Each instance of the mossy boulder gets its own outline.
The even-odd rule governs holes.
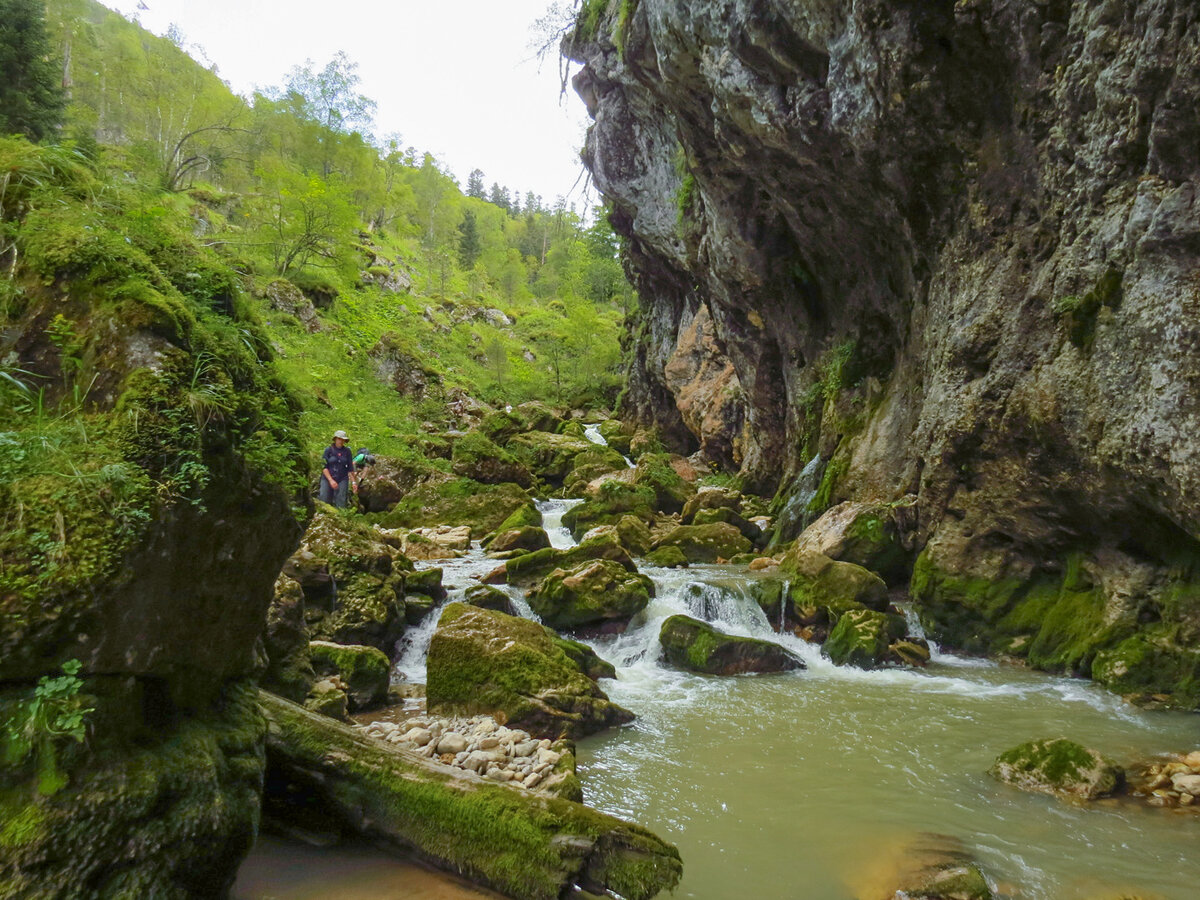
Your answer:
[[[620,543],[635,557],[643,556],[650,551],[653,545],[653,537],[649,529],[641,519],[626,514],[618,520],[615,526]]]
[[[563,481],[564,492],[569,496],[582,496],[591,483],[602,476],[627,471],[627,466],[621,454],[610,448],[593,445],[591,449],[575,456],[572,470]]]
[[[525,504],[514,510],[496,529],[495,533],[498,534],[505,531],[527,527],[542,527],[543,523],[541,514],[533,502],[527,499]],[[485,545],[491,542],[485,540]]]
[[[528,489],[534,485],[534,478],[528,467],[507,451],[478,431],[473,431],[465,434],[455,440],[452,453],[452,471],[458,476],[472,479],[483,484],[495,484],[512,483]]]
[[[656,542],[655,550],[665,547],[677,547],[689,562],[704,563],[713,563],[719,560],[727,560],[741,553],[748,553],[752,548],[751,542],[744,537],[737,528],[727,523],[720,522],[715,524],[702,525],[678,526]]]
[[[349,699],[347,691],[340,680],[334,677],[327,677],[316,681],[302,704],[305,708],[320,715],[341,720],[347,720],[349,709]]]
[[[653,583],[646,576],[627,571],[621,564],[608,560],[595,560],[578,564],[568,569],[558,568],[547,575],[528,597],[529,604],[546,625],[557,630],[600,629],[623,628],[633,616],[645,609],[654,593]]]
[[[276,581],[274,598],[268,610],[267,627],[264,636],[264,647],[267,658],[267,666],[260,679],[262,686],[295,702],[302,702],[316,680],[309,653],[309,631],[306,623],[304,595],[299,582],[281,573]]]
[[[903,616],[866,609],[850,609],[839,617],[823,647],[823,651],[835,665],[851,665],[866,669],[877,667],[889,659],[891,645],[905,637],[906,625]]]
[[[634,431],[633,427],[615,419],[607,419],[599,423],[598,429],[601,435],[606,441],[609,447],[621,454],[628,455]]]
[[[616,671],[613,665],[597,655],[594,649],[584,643],[556,635],[556,643],[580,670],[591,679],[595,681],[601,678],[616,678]]]
[[[681,513],[686,503],[696,492],[695,487],[680,476],[672,465],[670,457],[665,454],[644,454],[638,460],[633,476],[633,484],[637,487],[647,488],[654,493],[654,509],[670,514]]]
[[[686,503],[683,508],[681,520],[683,524],[688,525],[692,524],[696,514],[702,510],[727,509],[736,513],[741,512],[742,496],[740,492],[721,488],[710,487],[698,490]]]
[[[529,401],[516,406],[516,411],[526,420],[529,430],[553,433],[557,432],[563,421],[561,416],[553,409],[545,404],[538,401]]]
[[[410,561],[383,539],[377,531],[357,518],[321,504],[306,533],[300,549],[284,566],[284,572],[299,583],[304,593],[307,620],[311,637],[347,644],[363,644],[389,651],[402,635],[407,624],[403,599],[407,580],[425,577],[416,573]]]
[[[518,408],[511,411],[503,410],[497,410],[487,413],[480,422],[477,428],[478,433],[496,444],[503,445],[512,437],[531,428],[528,417]]]
[[[1168,626],[1148,629],[1143,633],[1129,637],[1109,649],[1097,652],[1091,667],[1092,677],[1108,688],[1135,701],[1166,694],[1171,697],[1172,704],[1187,709],[1200,709],[1200,649],[1184,645],[1177,630]]]
[[[628,551],[621,543],[615,529],[598,529],[574,547],[566,549],[547,548],[510,559],[505,562],[505,578],[508,584],[530,584],[544,577],[556,568],[568,568],[583,562],[595,560],[613,560],[630,572],[636,572],[636,567]]]
[[[511,614],[515,614],[511,599],[508,594],[490,585],[480,584],[468,588],[464,594],[464,602],[470,605],[485,609],[494,610]]]
[[[620,481],[612,481],[602,484],[596,495],[573,507],[563,515],[562,522],[577,539],[596,526],[616,524],[626,516],[631,516],[644,523],[651,523],[655,517],[655,498],[653,492],[646,488],[637,488]]]
[[[1098,753],[1072,741],[1060,738],[1032,741],[1013,748],[1000,755],[988,773],[996,779],[1025,790],[1063,797],[1091,800],[1110,795],[1122,787],[1125,779],[1124,770]]]
[[[514,436],[508,443],[507,450],[540,479],[555,485],[561,485],[572,470],[578,456],[595,448],[594,444],[584,438],[580,429],[580,435],[562,434],[552,434],[545,432],[528,432]]]
[[[682,615],[670,616],[663,624],[659,635],[663,656],[671,665],[702,674],[727,675],[789,671],[806,667],[801,659],[781,646],[767,641],[725,634],[703,621]]]
[[[542,624],[454,602],[444,609],[428,651],[426,696],[429,710],[439,714],[488,714],[511,727],[519,727],[535,735],[552,738],[565,736],[573,739],[632,720],[634,714],[612,703],[564,650],[555,634]]]
[[[332,830],[350,829],[377,844],[407,853],[413,852],[441,867],[508,896],[531,900],[558,900],[579,886],[594,896],[617,895],[633,900],[647,900],[676,886],[682,870],[678,852],[646,830],[571,801],[487,781],[467,772],[452,773],[447,767],[395,748],[341,723],[315,716],[284,700],[264,694],[263,701],[271,725],[266,749],[271,772],[266,806],[279,818],[292,819],[303,809],[320,811],[331,820]]]
[[[530,552],[550,547],[550,543],[547,533],[541,527],[533,526],[525,526],[518,528],[500,531],[488,542],[488,551],[495,553],[500,553],[518,550]]]
[[[904,548],[901,536],[901,520],[911,518],[911,505],[903,503],[844,502],[828,510],[807,528],[796,541],[796,552],[816,552],[834,559],[856,564],[889,578],[902,578],[910,571],[912,555]]]
[[[469,478],[446,478],[442,480],[430,479],[410,492],[381,519],[380,524],[387,528],[413,528],[441,525],[470,525],[475,533],[484,534],[493,531],[514,513],[530,504],[530,496],[516,483],[507,483],[486,485]]]
[[[886,610],[888,603],[887,586],[880,577],[857,565],[833,560],[816,552],[792,550],[780,562],[780,575],[789,581],[788,600],[790,604],[789,614],[799,623],[832,627],[844,611],[865,608],[881,612]]]
[[[673,568],[688,567],[689,563],[687,558],[678,546],[670,545],[658,547],[645,555],[646,562],[652,566],[662,568]]]
[[[586,432],[583,424],[577,420],[569,420],[562,423],[558,429],[558,434],[586,440]]]
[[[628,453],[635,461],[649,453],[663,453],[664,442],[657,428],[637,429],[631,439]]]
[[[309,646],[313,669],[321,677],[338,676],[346,686],[351,711],[369,709],[383,704],[386,699],[390,676],[390,663],[387,655],[374,647],[355,645],[344,645],[323,641],[312,641]]]
[[[387,512],[434,472],[426,461],[413,461],[390,457],[378,456],[374,464],[365,468],[359,475],[358,505],[367,513]]]
[[[758,542],[762,536],[762,530],[758,525],[745,519],[734,510],[723,508],[710,508],[698,510],[692,520],[692,524],[697,526],[723,522],[734,526],[746,538],[753,543]]]

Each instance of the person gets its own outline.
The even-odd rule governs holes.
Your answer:
[[[347,445],[348,435],[340,429],[334,433],[332,444],[323,451],[324,465],[319,495],[320,500],[339,508],[346,508],[348,501],[348,490],[352,489],[357,494],[357,479],[352,453]]]

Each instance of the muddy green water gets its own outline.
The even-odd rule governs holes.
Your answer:
[[[1019,742],[1047,736],[1067,736],[1122,761],[1200,747],[1200,719],[1189,714],[1139,711],[1086,682],[1051,677],[1017,668],[938,654],[925,671],[895,669],[872,672],[832,666],[809,644],[773,636],[757,607],[737,595],[746,576],[700,567],[684,572],[649,571],[658,586],[658,598],[626,636],[594,645],[618,667],[618,680],[603,683],[611,697],[640,716],[633,725],[580,743],[581,774],[589,804],[643,824],[679,846],[686,871],[677,896],[713,900],[735,898],[839,900],[884,898],[897,864],[928,834],[951,836],[977,856],[994,886],[1007,896],[1043,900],[1114,898],[1127,891],[1172,900],[1200,899],[1200,814],[1144,808],[1112,800],[1081,807],[999,785],[984,773],[998,754]],[[681,610],[710,619],[727,630],[780,640],[806,658],[808,671],[775,676],[699,677],[673,671],[660,665],[655,635],[663,618]]]

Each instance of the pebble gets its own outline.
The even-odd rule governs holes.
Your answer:
[[[465,719],[422,716],[409,719],[402,723],[380,721],[360,726],[366,734],[427,759],[436,758],[445,764],[470,772],[497,783],[510,783],[528,790],[547,789],[562,779],[550,776],[563,755],[551,749],[552,743],[549,739],[534,739],[526,731],[502,726],[489,716],[478,716]]]
[[[1188,754],[1183,758],[1183,762],[1193,769],[1200,769],[1200,750],[1196,750]]]
[[[1174,774],[1171,779],[1172,785],[1174,789],[1182,794],[1190,795],[1193,797],[1200,796],[1200,775],[1192,774]]]

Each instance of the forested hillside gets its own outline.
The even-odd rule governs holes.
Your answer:
[[[49,0],[46,13],[51,49],[65,86],[64,158],[88,170],[101,202],[57,212],[52,228],[92,227],[84,220],[102,215],[104,228],[152,243],[185,240],[234,277],[230,287],[261,322],[287,379],[297,389],[309,444],[319,444],[335,426],[382,452],[407,456],[412,435],[430,426],[449,427],[481,403],[506,404],[538,398],[565,405],[609,405],[616,397],[619,330],[634,299],[617,260],[617,242],[602,213],[589,226],[572,205],[485,181],[482,170],[472,172],[464,190],[433,156],[402,144],[400,135],[373,136],[374,101],[359,94],[356,66],[345,53],[321,64],[300,60],[280,84],[247,98],[236,96],[180,33],[157,37],[90,0]],[[10,143],[4,150],[8,170],[29,150]],[[14,312],[21,298],[5,297],[5,314]]]

